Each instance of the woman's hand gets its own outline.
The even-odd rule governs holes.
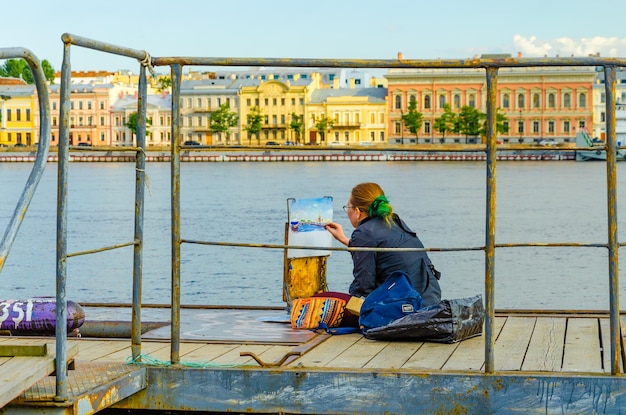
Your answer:
[[[333,222],[330,222],[325,225],[325,229],[337,240],[341,243],[346,246],[348,246],[349,240],[349,239],[345,234],[341,225],[337,223]]]

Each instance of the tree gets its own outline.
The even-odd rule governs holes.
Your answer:
[[[133,137],[136,136],[137,132],[138,124],[138,113],[136,112],[132,112],[128,117],[127,121],[124,125],[129,129],[130,129]],[[150,127],[152,122],[151,118],[147,118],[146,121],[146,133],[148,132],[148,128]]]
[[[230,110],[230,105],[228,101],[224,104],[220,105],[219,109],[218,109],[211,114],[210,121],[210,128],[212,132],[217,133],[226,133],[226,143],[228,144],[230,136],[229,132],[231,128],[237,126],[239,119],[238,115],[234,112]]]
[[[441,117],[435,119],[434,126],[435,130],[442,134],[442,141],[445,140],[446,133],[450,133],[454,131],[456,123],[457,115],[453,113],[449,104],[444,104],[444,112]]]
[[[250,109],[250,111],[247,116],[247,120],[248,124],[243,128],[248,132],[250,136],[250,146],[252,143],[252,135],[256,135],[257,141],[260,145],[260,139],[259,134],[262,128],[262,124],[263,116],[261,111],[259,107],[255,106]]]
[[[505,134],[509,132],[509,125],[505,122],[509,119],[502,113],[500,107],[496,111],[496,135],[501,134]],[[484,117],[485,119],[481,128],[480,133],[482,137],[486,137],[486,126],[487,122],[486,117],[486,113]]]
[[[0,77],[10,77],[22,79],[29,84],[34,84],[34,77],[30,68],[25,60],[20,58],[21,59],[9,59],[5,61],[4,65],[0,66]],[[46,80],[53,84],[54,78],[55,72],[53,68],[47,60],[43,60],[41,63],[44,74]]]
[[[321,141],[325,141],[326,137],[326,133],[332,129],[334,125],[334,120],[330,118],[325,115],[323,115],[315,119],[315,123],[314,125],[317,130],[321,136]]]
[[[164,76],[160,76],[157,80],[157,90],[158,92],[162,92],[167,89],[172,85],[172,81],[170,77]]]
[[[456,129],[455,127],[456,132],[460,133],[465,135],[466,139],[466,144],[468,136],[478,136],[481,132],[481,127],[482,125],[481,120],[486,116],[475,108],[470,106],[463,106],[460,111],[458,115],[458,121]]]
[[[289,126],[294,132],[296,136],[296,143],[300,144],[300,135],[301,135],[304,123],[303,122],[303,117],[292,112],[291,117],[291,121],[289,125]]]
[[[415,135],[417,139],[419,131],[421,129],[423,122],[423,115],[417,111],[417,103],[414,99],[409,102],[408,113],[402,114],[401,119],[403,123],[412,134],[416,134]]]

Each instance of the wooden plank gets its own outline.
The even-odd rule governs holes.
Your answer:
[[[165,344],[167,347],[157,350],[151,352],[150,355],[152,358],[166,362],[170,362],[171,356],[171,347],[170,343]],[[182,356],[193,352],[206,345],[203,343],[180,343],[179,348],[179,355],[182,361]]]
[[[98,358],[93,360],[95,361],[118,362],[125,363],[132,359],[132,349],[130,345],[126,347],[115,350],[110,353],[104,354]],[[149,355],[153,352],[165,348],[169,348],[169,343],[153,342],[142,342],[141,347],[141,355]],[[145,360],[149,360],[148,356]],[[102,349],[98,349],[99,351]]]
[[[361,337],[358,341],[353,344],[328,363],[326,366],[336,368],[362,368],[376,355],[382,350],[384,349],[388,342],[384,342],[371,340]]]
[[[47,344],[43,344],[31,345],[20,345],[14,344],[0,345],[0,357],[19,356],[45,356],[48,352],[47,348]]]
[[[597,318],[568,318],[562,370],[568,372],[602,372],[602,364],[599,326]]]
[[[386,343],[385,347],[368,362],[363,368],[391,369],[396,369],[402,367],[408,360],[423,344],[422,342],[384,342]]]
[[[527,371],[542,371],[559,372],[561,368],[566,327],[566,319],[562,318],[542,317],[538,317],[535,326],[529,346],[522,366],[522,370]]]
[[[290,363],[290,366],[307,367],[323,367],[328,365],[331,361],[345,350],[362,338],[362,334],[356,334],[336,335],[331,335],[327,340],[311,350],[301,357]]]
[[[181,362],[186,362],[202,364],[208,363],[239,346],[236,344],[220,344],[204,344],[200,347],[190,352],[182,353],[182,345],[180,356]]]
[[[483,328],[483,334],[479,336],[462,341],[441,369],[448,370],[458,371],[462,370],[479,371],[484,368],[485,356],[485,343],[486,339]],[[494,334],[497,339],[507,319],[506,317],[495,317],[494,322]]]
[[[612,368],[611,355],[611,344],[610,321],[610,317],[599,318],[602,347],[602,357],[604,373],[611,373]],[[622,317],[620,327],[621,327],[620,342],[619,348],[623,347],[624,345],[624,340],[622,336],[624,332],[624,317]],[[620,348],[617,351],[619,361],[618,366],[620,371],[624,370],[622,355]]]
[[[521,370],[525,354],[527,350],[534,327],[536,319],[535,317],[519,317],[508,317],[495,343],[494,350],[494,366],[495,370],[510,371],[517,371]]]
[[[448,360],[454,351],[458,347],[458,343],[449,344],[429,342],[425,342],[407,361],[402,367],[402,369],[436,370],[440,370]]]
[[[17,397],[24,391],[29,388],[41,379],[53,373],[55,369],[55,353],[53,345],[47,347],[48,353],[44,356],[19,356],[11,357],[0,366],[0,409]],[[77,347],[68,348],[67,353],[68,360],[72,360],[77,353]]]

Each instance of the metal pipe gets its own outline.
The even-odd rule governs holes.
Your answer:
[[[59,305],[65,305],[65,294],[67,266],[67,254],[68,180],[69,158],[69,125],[71,74],[70,45],[64,44],[64,53],[61,73],[60,96],[60,121],[58,149],[57,228],[57,251],[56,266],[57,294],[57,307],[56,322],[66,322],[66,312],[65,307]],[[56,401],[64,401],[68,399],[65,367],[66,341],[67,330],[65,324],[56,324],[56,345],[57,349],[56,362]]]
[[[134,246],[133,265],[133,290],[132,325],[131,348],[133,360],[136,360],[141,354],[141,319],[142,285],[143,245],[143,234],[145,195],[145,170],[146,156],[145,152],[146,142],[147,116],[147,90],[146,69],[145,65],[140,65],[138,104],[137,141],[136,145],[141,150],[137,152],[136,156],[135,181],[136,179],[135,196],[135,221],[134,238],[136,242]]]
[[[485,267],[485,373],[493,373],[495,369],[494,356],[495,332],[494,328],[495,318],[495,233],[496,207],[496,96],[498,68],[489,67],[486,72],[487,90],[487,137],[486,188],[487,192],[486,197]]]
[[[0,273],[3,268],[13,243],[33,197],[36,189],[44,172],[50,147],[50,136],[51,135],[49,97],[45,77],[39,59],[27,49],[21,48],[6,48],[0,50],[0,59],[15,58],[22,58],[27,62],[33,75],[37,91],[40,114],[40,144],[38,148],[35,162],[12,216],[8,224],[0,244]]]
[[[180,141],[180,124],[182,119],[180,113],[180,97],[182,74],[182,69],[181,65],[176,64],[171,66],[172,92],[172,134],[171,157],[171,190],[172,194],[171,205],[171,246],[172,252],[171,265],[172,263],[171,275],[172,279],[171,284],[171,319],[172,323],[171,332],[171,355],[170,360],[172,364],[178,364],[180,361],[180,249],[181,245],[180,228],[180,150],[179,145]]]
[[[607,202],[608,234],[609,284],[610,308],[611,365],[611,374],[615,375],[621,372],[619,363],[621,355],[621,326],[619,313],[620,309],[618,255],[619,251],[617,213],[616,147],[616,120],[615,116],[616,104],[616,66],[605,66],[606,116],[606,144]]]

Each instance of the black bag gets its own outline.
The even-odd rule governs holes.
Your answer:
[[[411,340],[450,343],[458,342],[465,339],[481,335],[485,316],[484,308],[481,294],[477,296],[459,299],[443,300],[440,303],[422,308],[415,312],[395,320],[384,326],[373,328],[362,333],[366,338],[376,340]]]

